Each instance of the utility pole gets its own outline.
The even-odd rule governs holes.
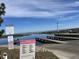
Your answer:
[[[59,34],[59,21],[61,20],[62,16],[58,16],[57,19],[58,17],[57,22],[57,34]]]
[[[57,19],[57,33],[59,33],[59,21]]]

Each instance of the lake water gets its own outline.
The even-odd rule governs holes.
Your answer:
[[[16,39],[22,40],[26,40],[38,38],[47,38],[45,37],[49,35],[44,34],[40,35],[42,34],[34,34],[30,36],[26,36],[14,38],[14,40],[18,40]],[[6,38],[1,38],[0,41],[0,45],[3,45],[8,44],[8,39]],[[38,42],[36,42],[36,45],[42,45],[44,43]]]

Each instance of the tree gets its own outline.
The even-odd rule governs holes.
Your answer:
[[[5,14],[5,5],[6,4],[2,3],[0,5],[0,27],[3,22],[3,18],[2,18]],[[1,37],[4,32],[3,28],[1,31],[0,29],[0,35]]]

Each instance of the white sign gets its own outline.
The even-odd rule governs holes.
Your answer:
[[[6,38],[8,38],[8,49],[14,49],[14,43],[13,36],[9,34],[14,34],[14,27],[12,25],[8,25],[7,27],[6,25],[6,35],[10,35]]]
[[[21,40],[20,43],[20,59],[35,59],[35,45],[36,41],[34,40]]]
[[[8,49],[14,49],[14,45],[13,36],[8,36]]]
[[[14,34],[14,27],[12,26],[6,26],[6,35]]]

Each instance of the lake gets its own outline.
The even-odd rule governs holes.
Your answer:
[[[14,40],[18,40],[16,39],[23,40],[28,40],[38,38],[47,38],[45,37],[49,35],[45,34],[32,34],[34,35],[20,37],[14,38]],[[8,43],[8,39],[6,38],[1,38],[0,41],[0,45],[7,45]],[[45,43],[37,42],[36,41],[36,45],[41,45]]]

